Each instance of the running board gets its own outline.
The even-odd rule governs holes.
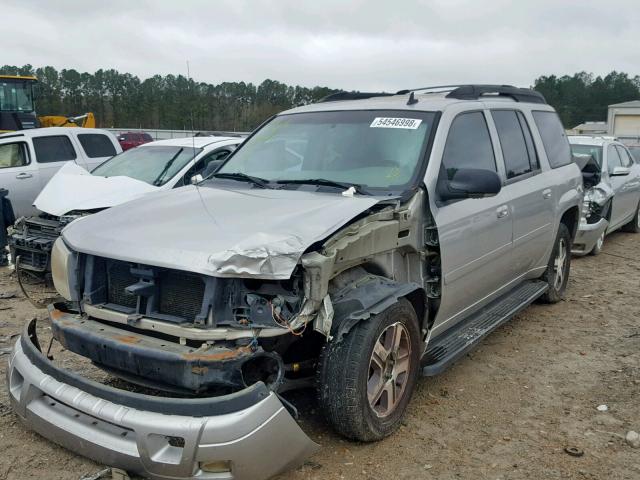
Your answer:
[[[422,370],[423,376],[433,376],[441,373],[470,350],[491,332],[531,304],[549,288],[547,282],[536,280],[525,282],[503,296],[494,301],[467,319],[462,321],[450,330],[443,333],[430,342],[422,361]]]

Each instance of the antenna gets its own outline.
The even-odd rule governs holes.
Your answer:
[[[202,196],[202,194],[199,188],[199,183],[201,182],[196,182],[194,186],[203,207],[206,212],[216,225],[218,223],[214,216],[209,209],[206,204]],[[189,106],[191,126],[192,150],[194,153],[194,160],[195,158],[195,134],[193,116],[193,104],[190,100]],[[190,67],[189,62],[190,61],[186,60],[187,73],[188,89],[190,94],[193,93],[191,88],[192,84],[190,74]],[[198,162],[194,162],[194,164]]]

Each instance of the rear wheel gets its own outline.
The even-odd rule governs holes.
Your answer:
[[[562,223],[559,226],[556,238],[547,269],[540,279],[548,283],[548,289],[539,299],[546,303],[556,303],[564,298],[570,270],[570,261],[571,237],[568,229],[566,225]]]
[[[627,224],[623,227],[623,230],[627,232],[636,233],[640,233],[640,202],[636,210],[633,220],[632,220]]]
[[[379,440],[393,433],[399,426],[417,381],[420,355],[420,333],[416,314],[411,304],[404,298],[381,313],[359,323],[341,341],[329,343],[323,352],[318,374],[319,401],[326,418],[337,432],[350,439],[362,441],[372,441]]]

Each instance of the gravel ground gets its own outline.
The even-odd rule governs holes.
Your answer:
[[[375,444],[360,444],[343,440],[330,431],[318,413],[312,393],[299,392],[292,398],[302,409],[302,427],[323,448],[300,468],[280,476],[277,480],[328,479],[566,479],[640,479],[640,449],[634,449],[623,440],[628,430],[640,431],[640,280],[639,235],[618,233],[608,237],[602,255],[574,259],[567,298],[556,306],[534,305],[489,336],[477,349],[437,378],[421,379],[401,429],[394,436]],[[0,479],[77,479],[104,468],[60,447],[25,429],[9,409],[5,382],[6,354],[0,361]],[[0,352],[11,345],[26,319],[45,316],[19,295],[11,299],[0,299]],[[17,290],[9,269],[0,268],[0,294]],[[564,450],[572,446],[584,452],[582,457],[569,456]],[[608,412],[598,412],[597,405],[607,404]]]

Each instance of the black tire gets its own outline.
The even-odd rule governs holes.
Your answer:
[[[381,313],[359,323],[339,342],[328,343],[322,353],[318,370],[318,389],[319,403],[328,422],[340,434],[350,439],[367,442],[379,440],[392,434],[399,426],[413,392],[418,377],[421,345],[419,325],[416,314],[410,302],[405,299],[402,299]],[[409,360],[408,372],[403,382],[404,387],[395,406],[386,416],[379,416],[370,403],[368,397],[368,383],[372,371],[370,367],[374,347],[383,334],[396,327],[399,322],[403,327],[409,339],[403,344],[410,345],[410,351],[405,357]],[[379,385],[388,384],[394,381],[381,376]]]
[[[566,225],[561,223],[558,228],[557,234],[547,268],[540,279],[548,283],[549,287],[545,293],[540,298],[540,302],[552,304],[561,301],[564,297],[569,276],[571,255],[570,256],[571,244],[571,236]],[[564,261],[562,267],[562,278],[558,282],[558,268],[556,268],[556,264],[559,258],[559,252],[563,244],[565,251]]]
[[[623,226],[623,231],[633,233],[640,233],[640,202],[635,212],[634,218],[628,223],[627,224]]]

